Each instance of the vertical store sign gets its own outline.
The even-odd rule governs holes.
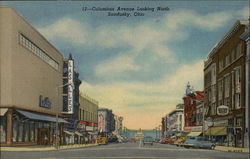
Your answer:
[[[68,60],[68,113],[73,114],[73,92],[74,86],[73,88],[74,82],[73,84],[74,79],[73,81],[74,69],[74,65],[73,60]]]

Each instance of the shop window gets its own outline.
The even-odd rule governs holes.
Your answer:
[[[37,142],[38,134],[39,122],[35,122],[35,137],[34,135],[35,139],[35,142]]]
[[[0,116],[0,142],[6,142],[6,125],[7,119],[6,121],[6,116]]]
[[[35,142],[35,124],[36,123],[32,122],[30,124],[30,140],[31,142]]]
[[[18,138],[17,140],[18,125],[18,122],[16,117],[14,117],[13,120],[13,142],[17,142]]]
[[[21,121],[19,122],[18,123],[17,137],[17,142],[23,142],[24,140],[24,132],[23,134],[24,128],[24,123],[25,122]]]
[[[29,122],[27,121],[25,122],[24,123],[24,142],[29,142]]]

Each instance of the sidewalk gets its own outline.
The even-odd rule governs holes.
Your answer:
[[[0,151],[53,151],[57,149],[53,146],[43,146],[37,145],[35,146],[28,146],[12,147],[0,147]],[[73,145],[66,145],[60,146],[59,150],[70,149],[76,148],[80,148],[89,147],[98,146],[98,144],[86,144],[88,145],[82,144],[75,144]]]
[[[222,151],[233,152],[240,152],[249,153],[249,148],[245,148],[233,147],[220,146],[216,146],[215,149],[216,150]]]

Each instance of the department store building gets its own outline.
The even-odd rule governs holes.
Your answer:
[[[55,144],[56,132],[58,132],[59,139],[62,140],[63,130],[63,125],[68,122],[63,119],[62,110],[63,101],[62,96],[62,88],[59,86],[63,85],[63,64],[64,58],[62,54],[51,44],[32,26],[12,8],[6,7],[0,7],[0,62],[0,137],[1,145],[15,146],[16,145],[34,145],[38,144],[45,145],[50,145]],[[57,114],[60,118],[55,118]],[[57,122],[59,126],[57,127]]]

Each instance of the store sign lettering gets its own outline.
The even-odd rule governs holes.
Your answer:
[[[217,114],[220,115],[227,115],[229,113],[229,109],[228,106],[222,105],[218,107],[217,108]]]
[[[74,71],[73,66],[73,60],[69,60],[68,63],[68,113],[73,114],[73,100],[74,102],[73,97],[73,89],[74,91],[73,84],[73,76],[74,72],[73,69]]]
[[[44,97],[44,99],[42,95],[40,95],[39,98],[39,106],[42,107],[47,108],[51,108],[51,103],[48,97]]]

